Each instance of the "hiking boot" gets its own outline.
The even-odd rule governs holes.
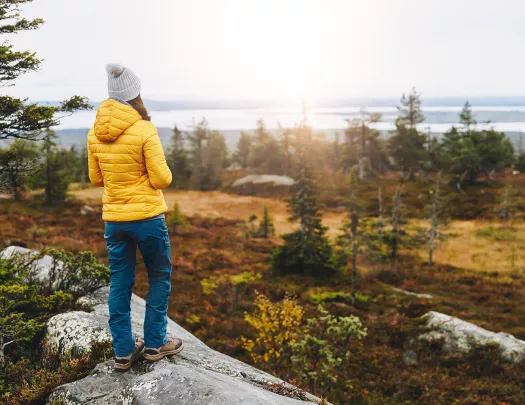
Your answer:
[[[144,342],[139,339],[136,343],[134,351],[129,355],[125,357],[115,357],[114,369],[120,371],[125,371],[129,370],[134,363],[143,355],[145,348]]]
[[[166,344],[158,348],[146,348],[144,354],[144,359],[151,361],[156,361],[161,359],[167,356],[176,354],[182,351],[184,347],[181,339],[177,338],[169,338]]]

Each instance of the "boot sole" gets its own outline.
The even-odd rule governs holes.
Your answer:
[[[160,353],[155,355],[151,355],[146,353],[143,355],[146,360],[151,361],[157,361],[167,356],[174,355],[179,353],[184,349],[184,345],[181,345],[180,347],[174,350],[163,352]]]
[[[114,369],[121,372],[128,371],[137,360],[144,354],[145,348],[144,346],[141,351],[135,355],[135,357],[131,359],[129,363],[123,364],[114,363]]]

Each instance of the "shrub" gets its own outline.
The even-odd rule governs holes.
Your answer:
[[[185,225],[189,222],[188,221],[181,211],[178,202],[175,202],[174,205],[173,210],[168,216],[166,221],[167,225],[171,232],[176,233],[178,227]]]
[[[245,319],[255,330],[256,334],[255,339],[241,338],[243,348],[247,350],[255,364],[261,365],[280,375],[282,379],[286,370],[290,370],[291,354],[292,356],[291,345],[299,338],[300,328],[303,319],[304,311],[295,298],[287,297],[278,303],[273,303],[265,296],[261,294],[256,296],[255,305],[254,313],[245,315]]]
[[[76,255],[62,251],[47,250],[37,255],[16,255],[8,259],[0,259],[0,358],[5,364],[0,373],[0,387],[5,394],[0,399],[0,403],[15,404],[34,403],[55,386],[71,380],[71,375],[78,376],[78,366],[84,373],[93,367],[92,361],[88,358],[51,363],[50,357],[40,360],[41,343],[48,319],[71,308],[76,298],[109,281],[109,270],[104,266],[96,263],[94,255],[90,252],[81,252]],[[38,280],[36,261],[47,254],[53,258],[46,280]]]
[[[293,353],[292,362],[300,380],[309,387],[311,392],[315,395],[323,395],[337,383],[342,373],[347,371],[350,366],[351,346],[355,340],[360,340],[368,333],[357,316],[336,317],[328,313],[321,305],[318,309],[319,316],[307,320],[299,340],[291,343]],[[348,381],[344,382],[348,385]]]

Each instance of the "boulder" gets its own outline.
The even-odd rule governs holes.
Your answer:
[[[458,318],[437,312],[431,311],[423,316],[427,326],[431,330],[419,336],[419,340],[434,341],[443,341],[443,350],[448,351],[457,351],[466,352],[470,350],[473,345],[486,345],[491,343],[495,343],[499,344],[502,357],[513,362],[519,362],[525,358],[525,341],[520,340],[509,334],[503,332],[495,333]]]
[[[51,401],[55,400],[59,403],[73,405],[107,405],[112,404],[161,405],[221,405],[225,404],[254,405],[294,405],[319,403],[319,399],[301,391],[279,379],[237,360],[213,350],[172,320],[168,320],[168,334],[184,339],[185,348],[179,355],[154,363],[140,362],[125,373],[120,373],[113,370],[111,361],[100,364],[84,379],[58,387],[51,396]],[[92,306],[92,312],[76,311],[55,316],[48,322],[47,337],[49,344],[61,353],[88,350],[92,342],[107,340],[109,337],[107,296],[109,292],[109,287],[103,287],[79,300],[79,304]],[[134,335],[143,337],[143,321],[145,313],[145,301],[133,294],[132,299],[132,326]],[[291,398],[268,390],[276,385],[281,387],[278,392],[290,392]]]
[[[236,187],[251,183],[256,184],[266,183],[270,183],[279,186],[289,186],[294,184],[294,180],[292,178],[285,176],[263,174],[261,175],[249,175],[242,178],[236,180],[232,185],[232,187]]]
[[[44,283],[48,281],[50,276],[50,270],[53,266],[54,260],[51,256],[46,255],[39,259],[35,260],[31,263],[30,273],[28,277],[30,277],[32,281],[37,282]],[[15,246],[9,246],[0,252],[0,257],[4,259],[14,258],[18,256],[23,256],[30,257],[35,256],[39,253],[26,248]],[[56,265],[58,269],[63,266],[62,262],[57,262]]]
[[[432,299],[433,297],[432,295],[428,294],[422,294],[409,291],[400,288],[394,287],[392,287],[392,290],[399,293],[406,295],[413,296],[417,298],[424,299]]]

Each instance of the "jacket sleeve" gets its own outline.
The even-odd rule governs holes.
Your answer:
[[[145,135],[144,144],[144,157],[151,185],[156,189],[162,189],[166,188],[171,184],[172,178],[172,174],[167,164],[162,146],[157,130],[153,126],[154,130]]]
[[[92,184],[99,187],[104,187],[103,176],[97,159],[94,155],[91,149],[91,146],[88,139],[87,151],[88,149],[88,158],[89,178]]]

